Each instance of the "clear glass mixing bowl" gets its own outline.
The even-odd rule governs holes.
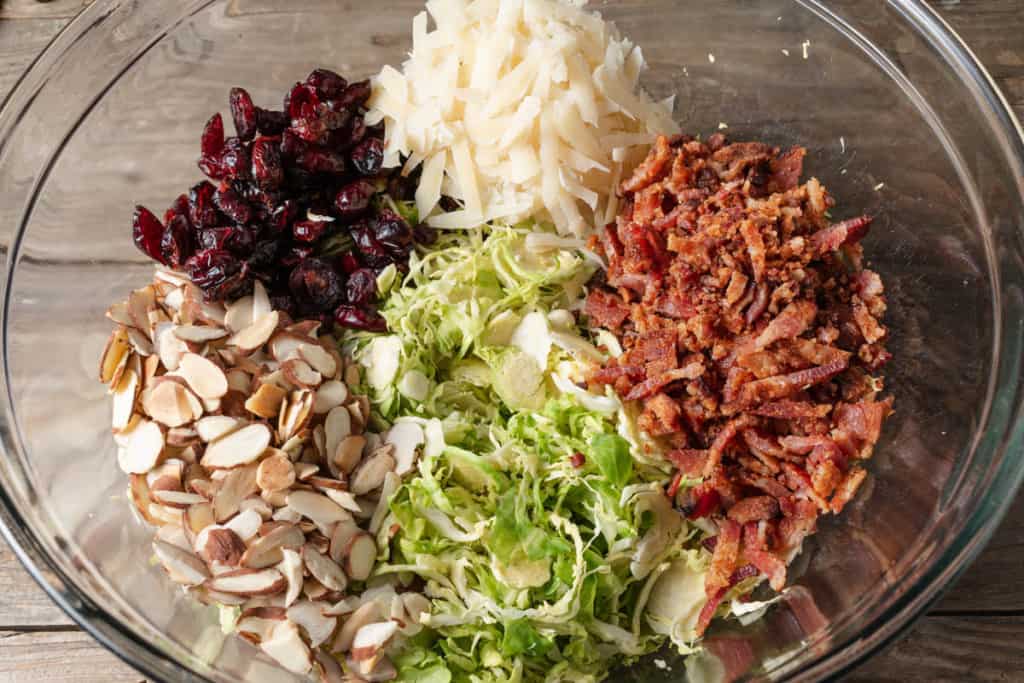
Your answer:
[[[655,96],[677,95],[677,115],[685,131],[707,133],[724,127],[732,137],[808,146],[810,168],[838,197],[845,216],[865,211],[877,216],[866,249],[889,289],[892,363],[887,384],[898,400],[873,464],[874,478],[841,519],[827,523],[800,559],[795,586],[762,622],[716,629],[699,664],[705,672],[752,680],[812,679],[842,671],[890,638],[930,603],[986,542],[1024,476],[1021,409],[1022,326],[1024,322],[1024,150],[1019,129],[990,79],[957,37],[921,2],[696,2],[621,0],[594,5],[642,46],[651,67],[643,82]],[[97,357],[110,328],[102,311],[148,278],[150,267],[129,241],[129,220],[134,203],[163,207],[197,178],[198,131],[213,110],[225,110],[228,87],[244,84],[261,104],[274,105],[286,87],[320,64],[354,76],[373,74],[383,63],[399,64],[409,46],[410,22],[422,1],[242,0],[218,1],[97,0],[63,32],[29,70],[0,113],[0,241],[4,266],[0,500],[7,539],[43,587],[85,629],[144,673],[161,680],[291,680],[246,644],[220,635],[215,612],[184,599],[149,560],[150,530],[133,520],[124,497],[126,482],[116,465],[104,388],[95,381]],[[669,670],[646,664],[612,675],[618,681],[684,681],[688,675],[678,660],[665,653]]]

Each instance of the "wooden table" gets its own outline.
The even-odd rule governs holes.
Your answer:
[[[988,548],[950,592],[899,642],[845,678],[845,682],[864,681],[1024,681],[1024,495],[1016,503]],[[82,633],[48,598],[22,568],[10,550],[0,540],[0,683],[32,681],[73,681],[77,683],[143,680],[141,676]],[[945,0],[937,3],[938,9],[969,44],[1000,85],[1019,117],[1024,119],[1024,0]],[[0,100],[35,56],[88,0],[0,0]]]

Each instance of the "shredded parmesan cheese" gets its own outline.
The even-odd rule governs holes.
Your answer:
[[[584,11],[580,0],[428,0],[427,9],[413,20],[413,48],[401,71],[386,66],[375,79],[367,122],[385,122],[386,138],[385,160],[409,173],[419,166],[422,174],[415,198],[420,217],[438,228],[468,228],[490,220],[514,222],[530,218],[554,223],[561,234],[582,236],[615,214],[615,186],[644,156],[655,135],[679,132],[671,117],[673,98],[655,103],[637,84],[645,65],[641,51],[596,13]],[[442,194],[462,202],[460,210],[445,214],[438,208]]]

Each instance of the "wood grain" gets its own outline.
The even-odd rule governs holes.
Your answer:
[[[846,683],[926,681],[1024,681],[1024,571],[1024,497],[1020,497],[985,552],[922,620],[902,639],[843,679]],[[22,568],[11,551],[0,540],[0,683],[35,681],[117,682],[143,680],[138,674],[73,626],[69,618],[58,609]],[[1024,119],[1024,0],[939,0],[934,6],[961,36],[988,69],[1019,117]],[[0,101],[6,95],[27,66],[87,0],[0,0]]]
[[[145,680],[140,674],[122,662],[84,633],[79,631],[45,632],[16,632],[0,630],[0,683],[28,683],[32,682],[49,683],[134,683]]]

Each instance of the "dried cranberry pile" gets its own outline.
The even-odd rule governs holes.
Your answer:
[[[377,274],[391,263],[404,268],[414,241],[414,230],[398,213],[381,207],[376,195],[387,190],[399,201],[415,188],[383,173],[383,130],[365,125],[365,103],[371,93],[369,81],[350,83],[332,71],[317,68],[303,83],[296,83],[285,96],[283,112],[257,107],[243,88],[231,89],[230,108],[237,136],[226,138],[221,114],[214,114],[202,132],[199,168],[209,177],[178,197],[164,215],[163,223],[146,207],[137,206],[133,218],[133,239],[140,250],[163,265],[184,271],[211,301],[231,300],[248,294],[257,278],[267,287],[275,307],[296,317],[332,320],[345,327],[381,331],[386,325],[374,307]],[[416,229],[419,241],[430,241],[430,230]]]

